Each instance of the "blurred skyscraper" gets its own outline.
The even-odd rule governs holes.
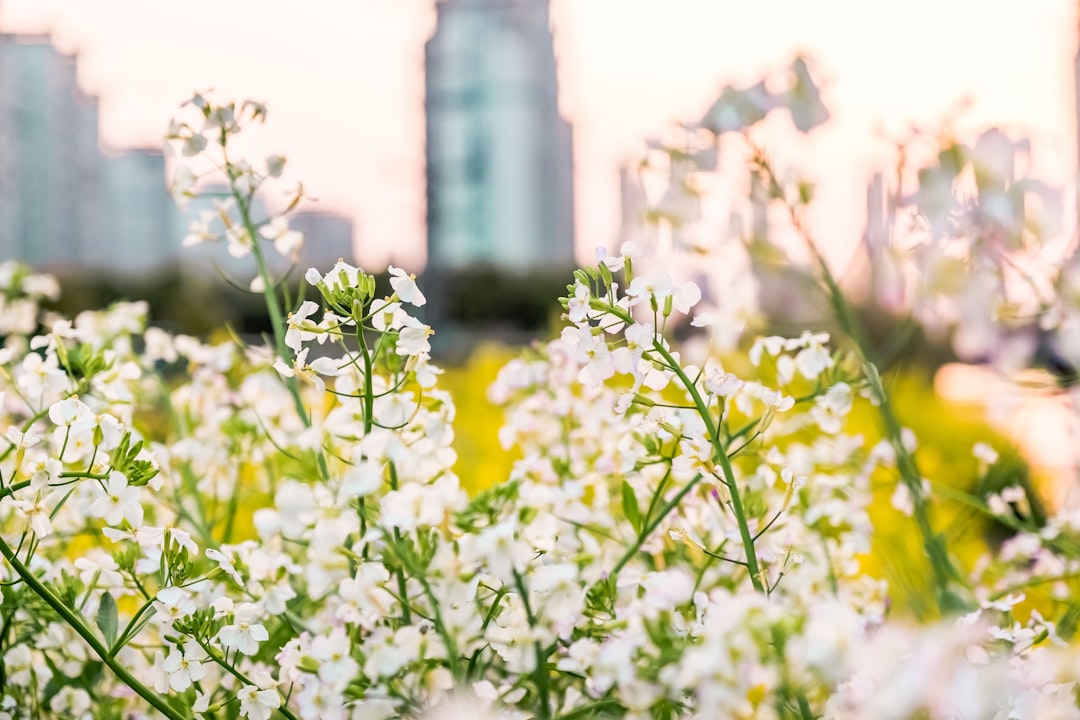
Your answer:
[[[110,152],[106,157],[106,219],[103,227],[108,237],[98,245],[103,252],[90,253],[83,264],[95,269],[137,273],[159,270],[167,263],[174,261],[179,248],[175,217],[178,211],[165,185],[165,160],[162,152],[154,149],[139,148]]]
[[[97,100],[83,93],[77,85],[75,57],[57,52],[47,37],[0,34],[0,254],[5,258],[18,258],[37,265],[81,262],[100,240],[103,161],[98,147]]]
[[[129,149],[104,155],[99,143],[97,98],[87,95],[78,86],[76,56],[58,52],[48,36],[0,34],[0,260],[18,259],[43,269],[85,268],[122,274],[156,270],[173,260],[180,241],[175,232],[174,208],[165,187],[165,163],[161,152],[151,149]]]
[[[568,266],[574,263],[571,126],[559,115],[556,70],[547,0],[439,0],[437,30],[426,46],[427,210],[429,269],[439,272],[480,264],[519,269]]]

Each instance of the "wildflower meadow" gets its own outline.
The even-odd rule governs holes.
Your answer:
[[[130,301],[65,319],[40,307],[63,290],[54,279],[10,262],[0,266],[0,426],[0,718],[373,720],[386,718],[555,719],[746,718],[1080,718],[1076,680],[1080,675],[1080,497],[1047,503],[1036,486],[1002,470],[1007,448],[988,433],[961,449],[974,477],[940,463],[928,473],[922,448],[951,438],[922,437],[904,424],[865,315],[808,227],[816,185],[771,154],[762,125],[782,123],[807,137],[829,118],[807,63],[799,59],[766,82],[726,89],[704,116],[648,150],[647,168],[666,182],[643,235],[568,276],[560,332],[511,358],[486,392],[502,413],[491,451],[516,453],[508,475],[477,484],[477,463],[458,460],[454,430],[482,422],[458,411],[430,354],[433,331],[423,318],[428,299],[412,274],[391,266],[389,295],[378,292],[372,274],[344,262],[304,272],[301,295],[270,269],[269,253],[295,258],[304,239],[287,222],[304,189],[290,183],[284,155],[252,161],[237,148],[267,119],[267,106],[199,94],[183,105],[168,129],[178,203],[220,187],[184,243],[221,243],[251,263],[250,291],[263,295],[273,331],[264,344],[236,336],[213,343],[155,328],[144,304]],[[1080,264],[1060,220],[1061,192],[1023,174],[1023,142],[993,129],[966,143],[945,133],[912,137],[906,164],[889,182],[885,229],[867,244],[873,300],[907,324],[950,342],[957,356],[990,363],[1006,378],[1031,368],[1050,346],[1060,368],[1080,363]],[[829,309],[829,322],[761,336],[762,271],[778,273]],[[744,223],[706,233],[693,208],[709,178],[729,178],[729,216],[747,217],[751,198],[783,221],[784,242],[751,237]],[[920,579],[918,597],[906,597],[882,569],[903,553]],[[1070,394],[1076,374],[1040,375],[1043,391]],[[283,212],[258,217],[255,197],[286,196]],[[905,543],[881,541],[882,518]],[[709,267],[708,284],[686,269]]]

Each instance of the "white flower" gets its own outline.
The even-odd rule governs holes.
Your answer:
[[[339,596],[344,602],[336,611],[337,617],[347,623],[355,624],[390,615],[396,601],[394,597],[385,587],[390,578],[389,571],[379,562],[366,562],[358,565],[355,577],[343,579],[339,585]]]
[[[767,88],[763,81],[752,87],[740,90],[730,86],[725,87],[721,95],[701,121],[701,125],[716,134],[742,130],[751,126],[762,120],[769,111],[777,105],[777,99]]]
[[[185,138],[183,142],[182,153],[184,157],[193,157],[199,154],[207,146],[207,140],[202,134],[194,133]]]
[[[164,542],[165,532],[164,528],[148,526],[143,526],[129,531],[108,527],[102,529],[103,535],[115,543],[123,540],[131,540],[144,547],[160,548]]]
[[[261,690],[253,685],[246,685],[241,688],[237,696],[240,701],[240,715],[251,720],[269,720],[273,711],[280,706],[280,698],[276,690]]]
[[[213,548],[206,548],[205,553],[206,557],[218,563],[220,569],[227,573],[240,587],[244,587],[245,585],[239,573],[236,569],[231,560],[220,551]]]
[[[674,292],[674,288],[669,277],[665,274],[657,274],[652,276],[641,275],[634,277],[627,289],[626,294],[630,299],[630,305],[633,306],[646,301],[655,301],[659,307],[663,307],[663,301]]]
[[[211,697],[211,693],[206,693],[196,692],[196,700],[191,709],[196,713],[205,713],[209,708],[209,704]]]
[[[338,361],[328,357],[318,357],[309,364],[307,358],[310,348],[305,346],[297,355],[291,368],[278,359],[272,367],[285,377],[296,377],[313,386],[320,392],[325,391],[325,382],[321,376],[335,376],[339,374]]]
[[[595,250],[595,257],[598,263],[603,263],[610,271],[615,272],[623,268],[625,258],[621,255],[609,255],[606,247],[597,247]]]
[[[448,509],[456,508],[462,496],[456,476],[445,475],[431,485],[422,485],[418,483],[408,483],[398,490],[387,493],[382,500],[382,521],[386,526],[412,530],[422,526],[437,526],[442,522]]]
[[[194,682],[198,682],[205,675],[205,668],[202,661],[206,656],[201,647],[195,641],[187,641],[182,654],[176,647],[172,648],[162,665],[162,670],[169,674],[169,685],[175,692],[185,692]]]
[[[732,395],[740,389],[746,383],[731,373],[724,373],[722,369],[713,369],[706,377],[704,383],[705,390],[709,394],[724,397]]]
[[[279,216],[259,229],[259,234],[263,237],[272,241],[278,253],[295,261],[298,257],[303,246],[304,238],[302,233],[289,229],[288,222],[285,216]]]
[[[108,555],[93,553],[87,556],[76,558],[73,564],[80,571],[79,576],[81,581],[88,587],[109,588],[118,590],[117,594],[124,593],[124,577],[119,571],[119,566],[114,558]]]
[[[782,351],[785,345],[785,338],[778,336],[772,336],[768,337],[760,337],[756,338],[749,352],[749,358],[752,364],[756,366],[760,364],[763,351],[768,352],[769,355],[776,356]]]
[[[810,76],[807,64],[802,58],[798,58],[793,64],[791,70],[794,77],[794,83],[783,99],[791,114],[793,122],[799,131],[805,133],[817,126],[826,122],[829,118],[829,114],[820,98],[820,91],[816,84]]]
[[[415,356],[430,352],[431,348],[428,338],[434,333],[429,326],[410,316],[406,316],[402,327],[399,331],[399,337],[395,349],[397,354],[405,356]]]
[[[348,469],[342,479],[342,492],[349,497],[358,497],[368,495],[378,490],[383,482],[383,469],[382,464],[371,460],[361,460]]]
[[[693,307],[701,300],[701,292],[699,287],[693,282],[686,282],[675,288],[673,295],[673,305],[674,309],[683,314],[688,314]]]
[[[390,281],[392,288],[400,301],[417,306],[422,306],[426,303],[426,299],[415,283],[415,275],[406,274],[404,270],[395,267],[391,265],[388,270],[391,276]]]
[[[340,290],[357,288],[361,272],[358,268],[339,260],[329,272],[319,279],[317,271],[313,272],[311,268],[305,276],[309,283],[314,284],[321,282],[330,290]]]
[[[357,664],[350,655],[351,645],[348,635],[342,628],[335,628],[327,635],[321,635],[314,638],[311,645],[311,656],[320,662],[318,673],[319,678],[322,682],[329,683],[342,689],[347,682],[354,677],[359,668]]]
[[[176,620],[187,616],[194,612],[196,608],[195,604],[188,596],[188,592],[179,587],[172,586],[160,589],[153,604],[156,614],[156,619],[162,622],[171,623]]]
[[[233,103],[221,106],[207,105],[209,111],[205,121],[205,129],[220,129],[228,131],[236,128],[236,122]],[[200,96],[195,97],[202,99]]]
[[[76,397],[74,396],[55,403],[50,406],[48,414],[51,421],[58,426],[70,427],[79,422],[92,419],[94,415],[90,408]]]
[[[170,188],[170,192],[178,206],[182,209],[186,208],[191,198],[195,196],[195,188],[198,178],[189,166],[183,165],[178,165],[175,172],[173,182]]]
[[[664,610],[671,610],[690,601],[694,592],[694,584],[693,579],[681,570],[671,570],[649,573],[642,579],[642,585],[645,591],[644,601],[651,606]]]
[[[220,235],[211,230],[211,224],[218,218],[218,214],[212,210],[202,210],[197,219],[191,221],[189,225],[188,231],[181,243],[182,247],[189,247],[201,244],[207,242],[217,241],[221,239]]]
[[[569,298],[568,305],[568,318],[570,322],[576,324],[584,322],[587,318],[591,299],[591,292],[588,286],[576,280],[573,295]]]
[[[976,442],[973,448],[973,453],[974,457],[987,465],[992,465],[996,463],[999,458],[997,451],[991,446],[983,442]]]
[[[27,519],[31,531],[41,538],[49,536],[52,532],[52,526],[50,517],[54,503],[57,499],[57,493],[53,492],[42,497],[39,492],[33,501],[27,500],[15,500],[13,504],[19,514]]]
[[[311,329],[318,327],[308,318],[319,309],[319,305],[313,301],[308,300],[303,302],[296,312],[290,314],[288,320],[288,327],[285,337],[285,344],[297,353],[301,351],[302,343],[313,338],[318,334]]]
[[[823,344],[828,339],[828,335],[815,335],[808,338],[809,344],[796,355],[794,362],[801,375],[807,379],[814,380],[825,370],[834,366],[833,358]]]
[[[68,686],[62,688],[54,695],[49,704],[50,708],[55,712],[57,717],[82,718],[87,718],[91,717],[90,711],[93,703],[89,694],[85,690]]]
[[[850,386],[844,382],[839,382],[830,387],[828,391],[816,399],[815,404],[811,409],[811,415],[825,433],[834,434],[840,431],[842,427],[842,420],[850,411],[853,405],[853,392]]]
[[[604,337],[595,335],[592,328],[587,325],[573,327],[567,327],[562,334],[562,340],[574,347],[578,362],[583,364],[578,375],[579,381],[588,387],[598,387],[607,379],[613,376],[616,370],[614,359]]]
[[[167,531],[169,538],[178,545],[186,550],[193,559],[199,553],[198,546],[191,537],[190,533],[175,527],[168,527]]]
[[[110,472],[105,494],[92,503],[89,509],[90,516],[103,518],[108,525],[117,525],[126,519],[133,528],[141,526],[143,519],[143,509],[140,502],[141,490],[137,487],[129,487],[127,478],[123,473],[114,470]]]
[[[287,159],[281,155],[271,155],[266,158],[266,174],[270,177],[278,177],[282,174]]]
[[[214,611],[214,619],[218,620],[233,613],[235,604],[230,597],[222,596],[217,598],[211,603],[211,607]]]
[[[234,648],[246,655],[255,655],[258,651],[259,643],[268,639],[268,632],[263,625],[254,622],[258,617],[258,606],[252,603],[241,603],[234,608],[234,623],[221,628],[217,634],[217,638],[225,648]]]
[[[245,226],[238,224],[234,224],[226,229],[225,237],[227,242],[227,250],[230,255],[237,258],[242,258],[249,254],[253,246],[253,240]]]

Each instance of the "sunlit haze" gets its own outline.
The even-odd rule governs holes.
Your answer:
[[[798,51],[814,58],[834,122],[818,132],[809,174],[828,175],[820,193],[830,247],[850,247],[862,230],[865,179],[875,167],[874,139],[883,130],[897,132],[911,119],[931,123],[945,116],[964,97],[973,100],[963,126],[1004,125],[1032,137],[1037,170],[1048,180],[1065,183],[1075,171],[1073,67],[1078,22],[1074,0],[909,0],[901,4],[856,0],[721,0],[552,0],[562,110],[574,127],[578,257],[589,258],[595,246],[613,244],[619,224],[617,167],[638,152],[644,139],[677,119],[698,119],[724,82],[755,80],[762,72],[784,67]],[[83,89],[101,97],[101,136],[109,146],[157,145],[176,106],[196,89],[215,88],[223,95],[268,100],[272,113],[259,150],[286,152],[295,174],[324,206],[353,216],[359,260],[375,268],[391,260],[419,270],[424,262],[424,43],[434,30],[434,0],[188,0],[179,4],[134,0],[2,0],[0,31],[50,33],[62,51],[77,52]]]

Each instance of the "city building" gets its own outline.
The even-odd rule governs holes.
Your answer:
[[[177,208],[166,186],[164,154],[156,149],[138,148],[108,152],[105,161],[105,202],[104,238],[84,260],[84,265],[91,269],[134,274],[154,271],[175,260],[179,247],[176,225]]]
[[[437,28],[426,46],[426,126],[428,269],[437,273],[481,264],[516,269],[571,266],[574,258],[571,126],[559,114],[556,69],[547,0],[440,0],[437,4]]]
[[[47,36],[0,34],[0,257],[15,258],[43,267],[81,264],[101,241],[103,225],[103,160],[98,144],[98,101],[78,88],[75,56],[57,52]]]
[[[159,270],[175,260],[180,238],[176,233],[175,207],[166,189],[164,156],[156,149],[128,149],[104,152],[99,139],[97,98],[84,93],[78,85],[76,56],[57,51],[48,35],[0,34],[0,259],[17,259],[42,269],[61,271],[77,268],[116,274],[137,274]]]

